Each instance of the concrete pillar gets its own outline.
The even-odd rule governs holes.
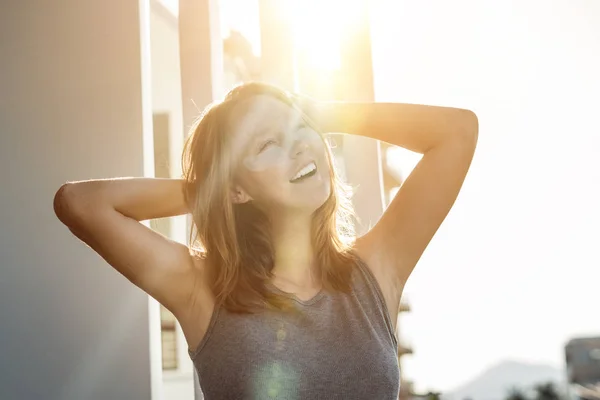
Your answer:
[[[182,108],[184,127],[186,135],[194,120],[205,107],[214,101],[221,99],[224,94],[223,59],[223,39],[220,34],[218,0],[179,0],[179,32],[181,76]],[[194,396],[195,400],[201,400],[203,396],[196,373],[194,368]],[[188,223],[188,230],[192,227]]]
[[[205,107],[223,96],[223,39],[220,32],[219,19],[218,0],[179,0],[179,31],[182,99],[184,130],[188,131],[194,120]]]
[[[289,7],[286,6],[287,1],[277,0],[259,0],[259,14],[261,37],[261,66],[262,80],[282,87],[288,90],[295,90],[295,77],[294,54],[293,32],[289,17],[285,14],[289,12]]]
[[[57,0],[52,2],[19,1],[4,3],[0,17],[0,118],[2,122],[0,140],[0,292],[0,398],[61,400],[148,399],[160,397],[160,376],[153,376],[151,371],[160,373],[153,362],[151,348],[156,343],[150,329],[152,303],[148,296],[115,271],[93,251],[77,240],[55,217],[52,206],[53,194],[65,181],[105,177],[152,175],[152,134],[149,85],[147,29],[147,5],[145,1],[113,0],[91,2],[75,0]]]
[[[345,162],[346,177],[351,185],[358,185],[354,195],[353,203],[360,222],[356,227],[358,235],[366,233],[379,219],[384,209],[384,204],[382,192],[382,170],[380,145],[377,141],[352,135],[345,135],[343,143],[343,151]],[[374,101],[374,90],[370,32],[368,8],[366,0],[362,0],[357,6],[362,8],[355,13],[354,22],[345,34],[341,49],[341,68],[339,76],[337,92],[339,98],[348,101]]]

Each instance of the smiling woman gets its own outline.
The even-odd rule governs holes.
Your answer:
[[[193,125],[183,153],[183,179],[110,179],[64,184],[55,196],[56,215],[79,237],[100,254],[115,269],[170,310],[181,325],[205,398],[286,398],[398,399],[400,380],[395,318],[406,280],[451,207],[466,175],[477,139],[477,117],[467,110],[404,104],[318,102],[268,84],[255,82],[236,86],[222,100],[207,107]],[[388,142],[425,155],[375,226],[360,237],[354,236],[349,189],[338,177],[329,144],[325,139],[326,132],[343,132]],[[172,242],[138,221],[190,213],[193,227],[188,245]],[[365,159],[346,160],[361,168]],[[312,28],[307,20],[303,32]],[[373,198],[381,193],[367,191]]]
[[[395,320],[404,283],[455,200],[469,166],[477,138],[477,118],[467,110],[404,104],[316,103],[265,83],[248,83],[232,89],[223,101],[208,107],[195,124],[184,149],[184,180],[136,179],[99,180],[64,184],[55,195],[54,205],[58,218],[127,278],[170,310],[180,323],[206,399],[235,398],[300,398],[398,399],[400,381]],[[399,145],[425,154],[377,224],[360,238],[354,237],[348,189],[337,177],[330,149],[320,128],[328,132],[350,132]],[[194,229],[189,247],[170,241],[136,221],[182,214],[192,213]]]
[[[352,227],[347,218],[350,210],[348,192],[338,179],[327,142],[294,96],[271,85],[252,83],[234,88],[222,102],[210,107],[199,120],[187,143],[185,157],[186,196],[197,230],[191,245],[204,249],[196,262],[206,273],[203,280],[215,295],[211,301],[198,302],[197,311],[180,320],[190,346],[190,352],[207,398],[272,398],[291,399],[331,397],[397,399],[399,374],[393,325],[383,297],[372,274],[351,246]],[[375,364],[360,381],[355,380],[366,356]],[[348,323],[363,327],[370,326],[374,329],[348,329]],[[209,360],[236,360],[234,364]],[[217,383],[230,382],[226,388]],[[337,364],[344,359],[344,369]]]
[[[192,245],[205,250],[208,264],[215,266],[213,278],[218,301],[223,301],[230,311],[248,311],[265,306],[284,307],[285,300],[264,289],[270,274],[283,285],[279,288],[293,292],[299,287],[318,290],[320,286],[341,289],[349,286],[345,265],[349,260],[344,243],[348,242],[340,232],[351,232],[348,216],[350,207],[347,189],[339,179],[333,166],[331,152],[324,138],[296,102],[295,98],[286,92],[266,84],[253,83],[240,86],[232,90],[223,101],[208,109],[199,120],[187,142],[183,165],[189,189],[186,193],[197,229],[191,241]],[[294,270],[300,263],[307,267],[303,273]],[[285,226],[291,223],[296,227],[292,234]],[[319,261],[312,260],[312,251],[317,251]],[[286,282],[295,282],[297,287],[286,287]],[[229,241],[229,237],[238,237],[236,242]]]

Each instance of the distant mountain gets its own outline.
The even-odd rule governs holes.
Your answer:
[[[514,361],[505,361],[491,367],[472,380],[450,392],[444,394],[443,400],[463,400],[467,399],[476,400],[503,400],[510,389],[515,386],[525,390],[527,390],[540,383],[553,382],[562,390],[565,381],[564,372],[557,368],[548,365],[532,364]]]

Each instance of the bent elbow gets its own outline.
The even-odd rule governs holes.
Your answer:
[[[457,126],[457,131],[456,133],[463,143],[467,144],[472,147],[476,147],[478,138],[479,124],[477,115],[473,111],[465,109],[461,110],[460,122]]]
[[[73,198],[74,196],[72,192],[72,183],[65,183],[58,189],[54,196],[53,202],[53,206],[54,212],[58,219],[64,224],[68,226],[71,220],[72,221],[75,214],[75,208],[74,206],[75,202]]]
[[[477,115],[473,111],[469,110],[466,110],[467,114],[467,128],[466,130],[469,135],[474,139],[475,143],[476,143],[478,137],[479,127],[479,123]]]
[[[65,183],[58,189],[54,196],[53,201],[53,208],[54,212],[58,219],[62,222],[65,217],[67,207],[66,204],[66,191],[69,183]]]

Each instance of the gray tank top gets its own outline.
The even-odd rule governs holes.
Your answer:
[[[321,292],[308,301],[296,300],[302,313],[290,314],[270,310],[257,314],[233,314],[221,307],[215,307],[207,332],[195,351],[188,351],[198,373],[200,386],[206,400],[223,399],[359,399],[396,400],[399,394],[399,367],[397,357],[397,345],[390,318],[381,290],[370,270],[364,263],[359,262],[352,275],[352,290],[350,294]]]

